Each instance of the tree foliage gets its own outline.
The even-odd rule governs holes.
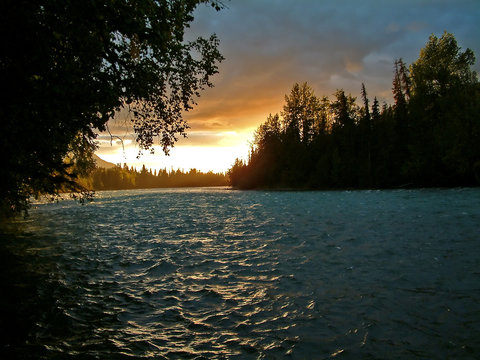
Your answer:
[[[445,33],[439,38],[432,35],[417,60],[409,67],[400,59],[395,61],[392,88],[394,104],[381,106],[375,97],[371,106],[365,85],[361,86],[361,105],[357,104],[356,98],[338,89],[332,101],[326,97],[318,98],[307,84],[295,84],[285,99],[286,103],[281,118],[277,115],[271,116],[258,128],[249,160],[246,164],[237,161],[229,172],[231,185],[242,188],[274,187],[287,188],[375,188],[410,186],[443,186],[476,185],[480,184],[480,88],[476,73],[470,69],[476,59],[470,48],[462,52],[452,34]]]
[[[219,10],[222,3],[214,0],[120,0],[98,1],[64,0],[4,0],[0,6],[1,42],[0,73],[4,90],[0,109],[2,140],[0,147],[7,171],[2,177],[0,195],[3,209],[18,211],[27,207],[29,196],[43,193],[52,194],[62,190],[80,190],[75,179],[88,162],[88,155],[94,148],[95,130],[105,130],[105,123],[124,106],[133,113],[133,125],[140,148],[151,149],[157,136],[164,150],[168,151],[178,137],[184,135],[188,126],[182,117],[182,112],[191,109],[201,90],[212,85],[211,76],[218,72],[217,63],[223,59],[218,50],[218,39],[214,36],[188,41],[184,39],[185,29],[193,20],[193,10],[201,3],[209,4]]]

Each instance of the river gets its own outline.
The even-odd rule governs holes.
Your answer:
[[[93,202],[83,206],[69,200],[48,204],[36,204],[29,217],[17,220],[15,232],[4,232],[0,238],[1,295],[1,358],[44,359],[331,359],[476,359],[480,353],[480,189],[437,189],[370,191],[325,191],[311,192],[237,191],[221,188],[100,191]]]

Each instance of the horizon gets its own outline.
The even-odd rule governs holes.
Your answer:
[[[409,65],[416,59],[431,34],[439,36],[445,31],[453,33],[462,49],[471,48],[476,54],[480,53],[478,41],[480,30],[475,21],[480,17],[480,7],[473,1],[446,2],[441,0],[423,1],[405,1],[401,3],[368,1],[359,4],[350,0],[328,3],[312,1],[300,4],[294,1],[277,2],[273,0],[258,2],[250,1],[228,2],[225,9],[218,12],[206,6],[200,6],[194,13],[195,19],[186,33],[186,39],[216,33],[220,40],[220,50],[226,59],[220,64],[219,73],[213,79],[214,87],[203,90],[195,108],[184,115],[190,126],[185,139],[180,139],[170,151],[170,156],[165,156],[158,145],[153,156],[147,150],[137,159],[139,149],[128,126],[128,115],[120,114],[108,124],[114,139],[107,133],[99,133],[97,154],[101,159],[116,164],[121,162],[139,169],[143,165],[152,170],[169,169],[188,171],[193,168],[203,172],[227,172],[237,157],[246,160],[255,129],[265,121],[268,115],[282,112],[285,95],[289,93],[294,83],[306,82],[314,89],[317,96],[332,96],[336,89],[343,89],[359,99],[361,84],[365,84],[370,99],[377,97],[380,102],[390,103],[394,61],[400,57]],[[473,68],[479,73],[478,61]],[[371,16],[373,7],[376,15]]]

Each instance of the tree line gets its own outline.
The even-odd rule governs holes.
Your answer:
[[[97,168],[91,172],[88,176],[82,178],[81,182],[84,187],[90,190],[120,190],[131,189],[154,188],[187,187],[224,186],[228,185],[228,179],[226,175],[222,173],[204,172],[192,169],[187,172],[180,170],[171,170],[169,173],[166,169],[156,170],[147,169],[144,164],[141,170],[137,170],[133,167],[129,167],[125,164],[123,167],[119,165],[111,168]]]
[[[469,49],[462,52],[453,35],[446,32],[439,38],[432,34],[416,61],[409,66],[401,59],[395,61],[392,87],[394,104],[380,104],[375,96],[372,102],[363,83],[359,100],[341,89],[336,91],[334,98],[318,97],[307,83],[294,85],[289,95],[285,96],[283,111],[279,114],[269,115],[266,121],[256,130],[248,161],[237,160],[228,172],[231,185],[241,189],[258,188],[382,188],[405,187],[460,186],[474,186],[480,184],[480,88],[477,75],[471,68],[475,61],[474,53]]]
[[[132,124],[140,150],[153,150],[154,141],[158,141],[166,154],[178,137],[185,136],[189,126],[182,114],[193,108],[203,89],[213,86],[211,77],[218,72],[218,64],[224,59],[219,50],[219,39],[214,35],[189,41],[185,39],[185,31],[194,19],[194,10],[201,5],[212,6],[216,11],[224,7],[219,0],[163,0],[159,1],[139,0],[89,1],[40,0],[32,1],[3,0],[0,4],[0,37],[2,48],[0,55],[0,76],[4,90],[0,102],[0,132],[4,135],[0,144],[4,170],[0,183],[0,217],[12,216],[28,209],[31,198],[46,195],[54,196],[64,191],[83,193],[78,179],[92,168],[96,134],[107,129],[107,122],[123,109],[132,114]]]

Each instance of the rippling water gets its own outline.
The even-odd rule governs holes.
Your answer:
[[[475,359],[480,355],[480,189],[371,191],[293,192],[242,192],[216,189],[197,189],[99,192],[95,202],[82,206],[70,201],[39,205],[26,220],[19,221],[20,233],[1,236],[1,357],[60,359],[70,358],[129,359],[135,358],[182,359],[238,358],[347,359],[427,359],[438,358]]]

